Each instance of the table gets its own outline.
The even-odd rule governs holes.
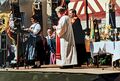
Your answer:
[[[101,41],[99,42],[93,42],[92,45],[94,45],[90,47],[92,47],[91,50],[92,50],[91,53],[92,51],[91,56],[93,57],[97,55],[106,54],[112,54],[112,62],[113,62],[120,59],[120,41]]]

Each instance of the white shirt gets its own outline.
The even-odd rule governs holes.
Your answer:
[[[34,31],[30,34],[34,36],[37,34],[38,34],[41,29],[41,28],[40,24],[36,23],[33,24],[29,27]]]

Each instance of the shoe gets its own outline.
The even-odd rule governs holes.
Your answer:
[[[38,65],[40,66],[35,65],[31,68],[40,68],[42,66]]]
[[[81,67],[81,65],[74,65],[74,67]]]
[[[61,69],[68,69],[73,68],[73,65],[69,65],[71,66],[63,66],[59,68]]]
[[[35,65],[31,68],[37,68],[37,65]]]

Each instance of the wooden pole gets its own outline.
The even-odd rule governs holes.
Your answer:
[[[88,7],[88,2],[89,1],[85,0],[84,5],[85,3],[85,8],[86,20],[86,26],[88,32],[89,26],[89,20]]]

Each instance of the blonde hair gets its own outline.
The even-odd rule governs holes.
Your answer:
[[[56,13],[64,13],[65,12],[65,8],[64,8],[60,6],[55,9]]]

